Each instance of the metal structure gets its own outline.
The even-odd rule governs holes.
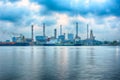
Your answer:
[[[45,34],[45,23],[43,23],[43,36],[47,36]]]
[[[89,25],[87,23],[87,40],[89,37]]]
[[[54,37],[56,40],[57,36],[57,29],[54,29]]]
[[[32,42],[34,42],[34,40],[33,37],[34,39],[33,28],[34,26],[32,24],[31,29],[31,34]]]
[[[78,38],[78,22],[76,22],[76,38]]]
[[[60,25],[60,35],[62,35],[62,25]]]

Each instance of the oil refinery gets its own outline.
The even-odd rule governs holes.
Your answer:
[[[42,31],[43,35],[40,35],[34,36],[34,25],[31,26],[31,38],[26,38],[24,35],[20,34],[18,35],[20,36],[16,36],[12,37],[12,41],[8,40],[7,40],[4,42],[0,42],[0,46],[98,46],[109,45],[112,43],[105,43],[101,41],[96,40],[92,29],[90,30],[89,31],[89,26],[87,23],[87,28],[86,32],[87,36],[86,34],[86,39],[82,40],[78,33],[79,33],[79,24],[76,22],[75,28],[76,26],[75,31],[76,33],[75,34],[71,33],[68,33],[66,37],[66,33],[63,33],[62,29],[62,25],[61,24],[59,30],[55,29],[54,30],[54,36],[50,37],[49,38],[46,34],[46,25],[47,24],[43,23],[43,29]],[[61,34],[59,35],[57,35],[57,31],[60,31],[59,33]],[[34,39],[35,37],[35,41]]]

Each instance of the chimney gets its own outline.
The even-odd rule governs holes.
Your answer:
[[[43,36],[45,36],[45,23],[43,23]]]
[[[76,22],[76,38],[78,38],[78,22]]]
[[[88,36],[89,32],[89,24],[87,24],[87,40],[89,36],[89,34]]]
[[[60,25],[60,35],[62,35],[62,25]]]
[[[54,29],[54,37],[56,40],[57,36],[57,29]]]
[[[34,36],[33,32],[34,32],[33,28],[34,26],[32,24],[31,29],[31,34],[32,42],[34,42]]]
[[[90,30],[90,39],[93,40],[94,39],[93,32],[94,31]]]

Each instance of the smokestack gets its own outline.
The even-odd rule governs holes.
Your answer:
[[[94,38],[93,33],[92,29],[91,31],[90,29],[90,39],[93,39]]]
[[[64,40],[66,36],[65,37],[66,34],[64,32]]]
[[[43,23],[43,36],[45,36],[45,23]]]
[[[78,38],[78,22],[76,22],[76,38]]]
[[[65,37],[65,32],[64,35]]]
[[[89,25],[87,23],[87,40],[88,38],[89,34],[88,36],[89,32]]]
[[[60,25],[60,35],[62,35],[62,25]]]
[[[56,40],[57,36],[57,29],[54,29],[54,37]]]
[[[32,42],[34,42],[34,38],[33,40],[34,37],[33,30],[34,32],[33,28],[34,26],[32,24],[31,29],[31,34]]]

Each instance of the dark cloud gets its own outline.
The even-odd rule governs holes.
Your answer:
[[[89,6],[87,7],[86,8],[87,4],[85,4],[85,1],[79,0],[79,4],[78,2],[77,5],[73,3],[71,6],[71,2],[68,0],[58,0],[60,1],[56,0],[48,0],[50,1],[46,0],[30,0],[36,2],[41,5],[44,5],[50,12],[50,10],[53,11],[60,12],[62,13],[69,12],[69,14],[74,15],[78,13],[79,14],[84,16],[89,14],[90,13],[94,15],[101,16],[107,16],[111,15],[120,16],[120,9],[119,11],[120,7],[120,3],[119,5],[120,1],[118,0],[105,0],[108,2],[101,4],[97,3],[99,4],[93,2],[89,3]],[[47,11],[46,12],[47,14]]]
[[[53,12],[45,7],[42,7],[42,8],[39,13],[40,13],[40,16],[49,16],[53,14]]]
[[[20,20],[25,16],[28,16],[29,12],[27,8],[23,7],[7,6],[5,5],[1,6],[0,7],[0,20],[14,22],[16,22]]]
[[[0,0],[3,2],[15,2],[20,1],[22,0]]]
[[[11,2],[15,2],[20,1],[22,0],[8,0]]]
[[[36,2],[42,5],[46,6],[46,8],[54,11],[62,12],[63,10],[63,12],[66,11],[70,11],[71,9],[70,10],[69,5],[64,5],[64,3],[61,3],[61,1],[58,2],[57,0],[48,0],[50,1],[46,0],[30,0]],[[59,4],[59,2],[60,2],[60,3]],[[66,8],[66,6],[67,6],[67,7]]]
[[[49,15],[53,13],[51,12],[56,12],[63,13],[72,12],[70,11],[73,9],[69,8],[69,6],[68,4],[66,8],[66,4],[65,6],[63,2],[62,4],[60,0],[60,4],[57,0],[48,0],[50,1],[46,0],[32,0],[30,1],[35,2],[45,7],[43,9],[40,13],[46,15]]]
[[[26,12],[25,15],[24,12],[22,11],[21,13],[21,10],[19,14],[19,12],[9,11],[5,11],[7,12],[1,12],[0,15],[0,20],[13,22],[16,22],[22,19],[23,15],[23,13],[25,16]],[[11,13],[12,13],[12,14],[11,15]]]

